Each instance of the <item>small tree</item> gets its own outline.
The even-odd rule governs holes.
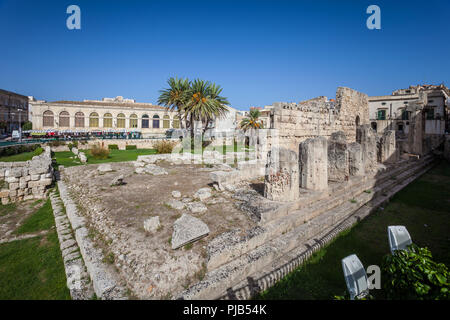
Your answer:
[[[22,125],[22,129],[25,130],[32,130],[32,122],[28,121],[26,122]]]
[[[426,248],[421,248],[413,244],[408,247],[408,250],[396,250],[394,254],[385,256],[382,267],[384,280],[383,281],[386,294],[388,299],[450,299],[450,286],[449,279],[450,275],[448,269],[444,264],[434,262],[430,251]]]

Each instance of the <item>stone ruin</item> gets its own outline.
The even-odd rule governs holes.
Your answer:
[[[3,205],[13,202],[25,200],[45,198],[47,193],[47,187],[51,185],[53,181],[53,171],[50,147],[46,147],[44,151],[41,155],[35,156],[30,161],[12,162],[0,162],[0,178],[3,183],[0,193],[1,201]]]

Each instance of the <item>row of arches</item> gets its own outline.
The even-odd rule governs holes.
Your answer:
[[[113,122],[114,116],[110,113],[105,113],[103,116],[103,128],[126,128],[126,116],[122,113],[118,114],[115,118],[116,119],[115,123]],[[151,128],[160,128],[160,124],[162,120],[162,128],[171,128],[171,120],[169,115],[164,115],[161,120],[160,115],[153,115],[151,123],[152,124]],[[43,114],[43,127],[55,127],[55,114],[50,110],[46,110]],[[61,111],[58,116],[58,127],[70,127],[70,114],[66,111]],[[100,115],[96,112],[91,112],[88,117],[88,127],[95,128],[100,127]],[[74,117],[75,119],[74,126],[80,128],[85,127],[85,120],[86,118],[83,112],[76,112]],[[137,114],[131,114],[128,119],[129,128],[138,128],[139,120]],[[141,128],[150,128],[150,115],[144,114],[141,119]],[[174,116],[172,123],[172,128],[180,128],[180,122],[178,116]]]

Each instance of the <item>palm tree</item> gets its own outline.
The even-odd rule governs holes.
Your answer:
[[[203,129],[203,135],[209,127],[212,119],[223,118],[229,110],[226,105],[229,103],[225,97],[221,96],[222,89],[220,86],[210,82],[197,79],[192,82],[188,95],[189,97],[184,110],[187,116],[189,116],[191,125],[191,137],[194,137],[194,121],[201,121]]]
[[[242,120],[240,124],[241,130],[242,128],[245,132],[249,129],[254,130],[263,128],[263,123],[259,119],[259,118],[261,114],[259,110],[255,109],[251,109],[249,113],[249,116],[243,119]]]
[[[170,88],[160,90],[160,95],[158,99],[158,104],[160,104],[170,108],[171,111],[177,110],[180,123],[181,129],[183,129],[183,119],[185,108],[186,103],[188,98],[188,93],[190,89],[190,81],[186,78],[187,79],[179,78],[181,79],[170,77],[167,82]]]

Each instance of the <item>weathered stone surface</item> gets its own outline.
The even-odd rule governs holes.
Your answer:
[[[192,202],[187,204],[187,208],[193,213],[202,213],[207,211],[207,207],[201,202]]]
[[[166,174],[167,176],[168,172],[165,169],[156,165],[152,164],[147,164],[145,167],[145,172],[154,175],[162,175]]]
[[[299,173],[298,156],[296,152],[285,148],[273,148],[268,155],[266,169],[264,188],[264,196],[270,200],[279,201],[294,201],[298,199],[299,195]]]
[[[328,155],[327,138],[322,137],[308,139],[301,143],[299,149],[300,161],[300,186],[303,188],[313,190],[325,190],[328,186],[328,171],[327,167],[328,163]]]
[[[368,125],[362,125],[357,128],[357,133],[356,137],[357,141],[361,146],[365,171],[366,175],[372,173],[376,170],[377,166],[377,141],[376,132]]]
[[[175,198],[180,198],[181,196],[181,192],[179,191],[174,190],[173,192],[172,190],[172,196]]]
[[[200,199],[198,200],[203,201],[211,197],[212,196],[210,188],[201,188],[194,194],[194,198],[196,199]]]
[[[87,158],[85,154],[83,152],[79,152],[78,156],[80,160],[82,163],[86,163],[87,162]]]
[[[78,155],[79,151],[76,147],[74,147],[70,150],[76,155]]]
[[[396,139],[394,130],[386,130],[380,138],[378,144],[378,161],[384,163],[384,162],[391,163],[398,161],[398,153],[396,147]]]
[[[102,173],[109,172],[113,170],[110,164],[106,163],[104,164],[100,164],[97,169],[100,173]]]
[[[141,167],[136,167],[135,169],[135,173],[140,174],[145,173],[145,168]]]
[[[209,229],[207,225],[199,219],[191,216],[187,214],[183,214],[180,218],[175,221],[173,226],[174,230],[172,236],[171,245],[172,243],[172,249],[176,249],[189,243],[196,241],[205,236],[209,234]]]
[[[123,175],[119,175],[114,178],[113,179],[110,184],[112,186],[119,186],[125,184],[124,180],[123,182],[124,177]]]
[[[166,204],[170,207],[177,210],[181,210],[185,208],[185,204],[182,202],[177,200],[171,199],[173,200],[169,200]]]
[[[156,217],[152,217],[144,221],[144,229],[148,232],[155,232],[160,227],[160,223],[159,216],[154,216]]]
[[[349,174],[353,176],[364,176],[365,172],[362,149],[360,144],[356,142],[349,144],[348,148],[349,164]]]
[[[339,182],[348,180],[349,174],[349,166],[348,145],[347,145],[345,133],[341,131],[332,134],[328,142],[328,180],[335,181]]]

